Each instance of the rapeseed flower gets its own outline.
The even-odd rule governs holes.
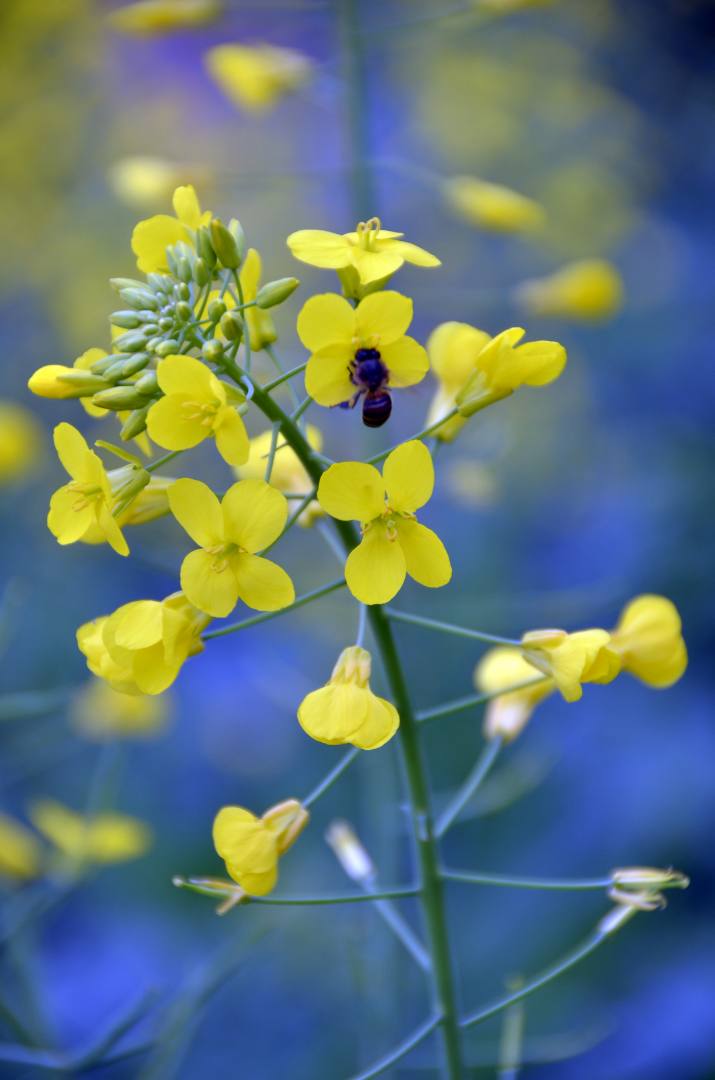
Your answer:
[[[510,328],[497,335],[484,346],[475,359],[473,372],[456,396],[455,401],[461,415],[467,417],[487,405],[507,396],[523,385],[542,386],[554,381],[561,373],[566,363],[566,350],[559,343],[551,341],[538,341],[518,344],[526,332],[521,328]]]
[[[163,33],[173,30],[202,26],[216,19],[221,14],[222,4],[217,0],[136,0],[109,13],[106,19],[115,30],[134,35],[145,36]]]
[[[431,368],[438,382],[438,388],[432,400],[427,419],[427,426],[431,425],[454,410],[457,396],[475,370],[478,356],[491,339],[489,334],[466,323],[451,321],[438,325],[427,340],[427,351]],[[465,418],[457,414],[445,422],[434,434],[443,441],[450,441],[455,438],[466,422]]]
[[[311,72],[311,61],[297,50],[264,44],[252,46],[233,44],[223,44],[210,49],[205,55],[205,61],[208,72],[226,96],[235,104],[247,111],[258,113],[272,108],[282,97],[298,88],[308,80]]]
[[[249,333],[249,343],[252,350],[257,351],[276,341],[278,335],[272,318],[269,312],[256,306],[244,308],[243,314]],[[248,304],[255,301],[259,289],[262,269],[262,262],[259,252],[251,247],[247,252],[239,273],[239,278],[244,303]]]
[[[350,646],[342,651],[325,686],[308,694],[298,707],[298,719],[302,727],[313,739],[331,745],[350,743],[364,750],[376,749],[388,741],[395,733],[399,725],[399,716],[394,705],[373,693],[370,687],[371,654],[360,646]]]
[[[311,352],[305,375],[306,390],[320,405],[353,407],[362,396],[362,421],[369,426],[381,426],[389,417],[391,410],[391,390],[420,383],[429,368],[427,353],[419,343],[404,334],[412,321],[413,307],[411,300],[394,291],[384,291],[364,297],[354,309],[347,300],[336,294],[324,294],[311,297],[302,308],[297,321],[297,332],[302,342]]]
[[[73,811],[54,800],[45,799],[37,802],[30,807],[30,817],[36,829],[51,842],[63,858],[77,864],[89,864],[106,865],[128,861],[143,855],[151,845],[151,832],[145,824],[135,818],[116,813],[103,812],[89,817]]]
[[[537,705],[555,689],[554,680],[543,676],[524,657],[518,648],[498,647],[486,652],[473,672],[476,689],[482,693],[498,695],[486,705],[484,721],[484,733],[487,738],[501,737],[506,741],[512,741],[521,733]],[[510,687],[520,687],[514,691]]]
[[[619,656],[623,669],[653,688],[665,688],[676,682],[684,673],[688,661],[687,650],[682,635],[681,619],[675,606],[670,600],[662,596],[647,594],[633,599],[623,610],[616,628],[612,631],[609,648]]]
[[[243,807],[231,806],[223,807],[216,816],[213,826],[213,840],[216,851],[225,862],[228,873],[247,895],[262,896],[274,889],[277,880],[279,859],[295,841],[308,822],[309,814],[297,799],[289,799],[270,808],[259,818]]]
[[[248,459],[249,442],[245,427],[236,407],[246,399],[237,389],[219,380],[207,366],[197,359],[186,355],[170,355],[160,361],[157,367],[157,379],[164,396],[151,407],[147,415],[147,428],[150,438],[160,446],[168,450],[185,450],[196,446],[208,437],[214,436],[218,451],[229,465],[240,465]]]
[[[262,480],[246,480],[235,483],[220,501],[207,485],[192,479],[180,479],[169,489],[169,500],[172,512],[187,533],[200,547],[184,559],[181,570],[181,586],[188,600],[203,612],[216,617],[224,617],[232,611],[239,599],[252,608],[264,611],[278,610],[292,603],[296,595],[291,579],[281,567],[256,553],[271,545],[281,533],[287,519],[288,505],[284,495]]]
[[[300,459],[290,445],[285,442],[278,442],[270,478],[271,485],[285,494],[305,496],[313,489],[313,483]],[[267,461],[273,438],[272,432],[268,430],[250,440],[248,461],[234,470],[238,479],[264,479]],[[317,500],[312,500],[297,519],[297,524],[304,527],[312,525],[324,513]],[[322,449],[323,441],[322,432],[313,425],[308,424],[305,431],[305,436],[312,449],[318,452]]]
[[[348,556],[345,567],[346,583],[356,599],[366,604],[388,603],[400,590],[407,574],[426,587],[441,587],[450,580],[452,571],[448,555],[438,535],[415,519],[415,512],[429,501],[434,487],[434,469],[431,456],[423,443],[413,440],[396,447],[385,460],[382,477],[374,466],[358,462],[344,462],[331,465],[321,477],[317,498],[325,511],[338,520],[355,520],[361,522],[362,538],[359,544]]]
[[[5,814],[0,814],[0,880],[21,883],[40,876],[42,867],[42,852],[40,844],[32,832],[20,823]]]
[[[73,727],[82,735],[93,740],[101,740],[119,738],[149,737],[158,733],[164,728],[168,715],[168,702],[166,696],[123,693],[115,689],[102,679],[94,678],[88,682],[74,695],[70,709],[70,717]]]
[[[545,216],[543,208],[535,201],[505,186],[466,176],[458,176],[445,181],[442,188],[445,201],[452,210],[470,224],[493,232],[514,233],[532,230],[542,223]]]
[[[312,266],[346,272],[347,277],[343,282],[349,295],[355,295],[351,285],[369,286],[385,281],[406,262],[423,267],[434,267],[442,264],[438,258],[414,244],[403,240],[403,233],[383,230],[379,218],[373,218],[366,222],[360,222],[353,233],[338,234],[323,230],[300,230],[293,233],[287,238],[288,247],[295,258]]]
[[[169,271],[165,249],[180,242],[187,242],[193,245],[195,231],[200,227],[209,223],[212,216],[210,211],[202,212],[194,187],[190,185],[176,187],[172,200],[175,216],[164,214],[155,215],[138,223],[133,230],[131,241],[132,250],[137,257],[137,267],[144,273]]]
[[[210,617],[196,609],[181,592],[171,595],[162,601],[140,600],[123,605],[110,615],[101,617],[83,625],[77,631],[78,648],[85,655],[89,670],[120,692],[134,694],[160,694],[172,684],[186,659],[204,650],[200,635],[210,621]]]
[[[42,431],[32,412],[11,401],[4,400],[0,402],[0,484],[10,483],[26,475],[33,468],[41,454],[42,444]]]
[[[108,388],[110,384],[100,375],[91,372],[92,365],[97,361],[107,356],[106,350],[93,346],[77,357],[72,366],[56,364],[43,365],[32,374],[27,384],[31,392],[40,397],[57,400],[83,398],[101,390]],[[82,403],[89,415],[95,417],[105,415],[106,411],[83,399]]]
[[[622,306],[624,289],[622,277],[612,263],[602,259],[585,259],[570,263],[548,276],[523,283],[516,291],[518,301],[529,314],[584,321],[598,321],[608,319],[617,313]]]
[[[556,629],[529,631],[521,638],[521,647],[524,658],[532,665],[553,681],[567,702],[578,701],[582,696],[582,683],[587,682],[607,683],[615,679],[621,668],[621,661],[608,647],[611,640],[610,633],[601,629],[592,629],[570,633]]]

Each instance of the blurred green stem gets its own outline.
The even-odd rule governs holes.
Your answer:
[[[365,39],[362,35],[360,25],[359,0],[339,0],[338,10],[343,72],[346,94],[346,107],[348,134],[348,151],[350,160],[351,204],[354,213],[362,220],[370,219],[376,212],[377,204],[372,173],[370,166],[369,112],[366,92],[368,84],[366,64]]]

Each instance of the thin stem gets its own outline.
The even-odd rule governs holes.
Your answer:
[[[357,631],[355,645],[362,647],[365,636],[367,621],[367,606],[364,604],[359,604],[358,628]]]
[[[487,742],[476,762],[466,779],[437,820],[435,828],[435,834],[437,838],[441,838],[458,816],[462,809],[467,804],[487,775],[496,760],[503,745],[503,738],[495,737]]]
[[[346,94],[346,107],[350,164],[351,200],[352,208],[357,217],[366,220],[377,212],[376,198],[369,160],[370,144],[370,118],[366,92],[369,82],[366,65],[365,42],[361,34],[361,21],[358,0],[340,0],[338,11],[342,54],[343,76]]]
[[[443,879],[448,881],[473,885],[491,886],[533,890],[562,891],[600,891],[611,887],[614,883],[611,877],[587,879],[552,879],[533,877],[519,878],[503,875],[484,874],[475,872],[443,869],[442,874]]]
[[[386,924],[425,973],[431,971],[431,962],[429,954],[422,943],[418,939],[408,924],[397,910],[392,902],[379,896],[379,888],[375,892],[367,891],[367,895],[371,896],[374,900],[374,907]]]
[[[307,797],[302,800],[302,804],[305,809],[309,808],[323,796],[349,767],[361,752],[359,748],[353,747],[343,755],[339,761],[311,791]]]
[[[409,441],[420,440],[436,431],[444,424],[459,413],[459,408],[455,406],[451,411],[447,413],[438,420],[434,422],[417,433],[411,436]],[[366,464],[377,464],[381,462],[391,454],[400,444],[396,444],[366,460]]]
[[[307,361],[291,369],[283,372],[280,376],[269,382],[263,385],[264,392],[269,393],[287,381],[290,380],[305,370],[307,366]],[[274,361],[277,359],[273,351],[266,347],[265,350]]]
[[[250,374],[252,365],[252,353],[250,339],[250,329],[245,314],[245,299],[240,278],[235,268],[232,272],[232,276],[237,292],[243,332],[243,342],[245,355],[244,366],[246,372]]]
[[[290,419],[295,422],[299,420],[313,402],[313,398],[308,394],[291,414]]]
[[[276,611],[264,612],[236,623],[210,630],[202,635],[202,640],[208,640],[237,632],[259,624],[299,608],[313,601],[321,598],[345,586],[345,579],[341,579],[302,595],[291,604]]]
[[[264,479],[266,483],[270,482],[272,472],[275,461],[278,440],[280,428],[280,423],[274,423],[271,435],[270,449],[267,458]]]
[[[546,681],[546,676],[539,676],[496,691],[469,695],[417,713],[417,720],[421,723],[449,716],[487,702],[501,696],[505,696],[509,694]]]
[[[480,631],[409,613],[397,611],[388,607],[385,612],[390,620],[421,627],[452,635],[493,644],[520,647],[520,641],[499,636]]]
[[[415,886],[384,887],[375,893],[364,892],[345,894],[335,894],[319,896],[279,896],[275,895],[259,896],[242,896],[241,905],[250,904],[285,906],[321,906],[372,902],[376,900],[385,900],[411,898],[419,895],[419,889]],[[174,886],[204,895],[222,899],[229,898],[241,890],[230,882],[222,882],[214,879],[186,878],[178,876],[171,879]]]
[[[441,1022],[440,1015],[435,1015],[421,1025],[392,1051],[378,1060],[373,1066],[351,1078],[351,1080],[369,1080],[382,1074],[402,1059],[427,1038],[437,1027]]]
[[[517,1002],[505,1010],[500,1041],[499,1063],[497,1076],[497,1080],[517,1080],[521,1065],[525,1022],[525,1009],[522,1002]],[[521,984],[519,979],[512,984],[513,989],[519,988]]]
[[[155,461],[144,466],[145,471],[151,473],[157,469],[175,458],[184,452],[183,450],[176,450],[167,453]]]

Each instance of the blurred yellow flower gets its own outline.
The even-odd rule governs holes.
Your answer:
[[[670,600],[662,596],[646,594],[635,598],[624,608],[616,628],[612,633],[609,647],[619,655],[623,668],[651,687],[658,688],[668,687],[680,679],[686,669],[688,660],[687,651],[682,635],[681,619],[675,606]]]
[[[476,7],[494,14],[509,14],[525,10],[548,7],[553,5],[556,0],[473,0]]]
[[[232,386],[220,380],[198,359],[185,355],[171,355],[161,360],[157,367],[157,379],[164,396],[150,408],[147,417],[147,428],[150,438],[160,446],[168,450],[183,450],[195,447],[207,437],[214,436],[218,451],[229,465],[241,465],[247,460],[249,449],[248,434],[236,407],[244,401],[243,395]]]
[[[308,694],[298,708],[298,719],[302,727],[313,739],[331,745],[350,743],[364,750],[375,749],[385,744],[398,731],[399,717],[396,709],[390,702],[374,694],[370,687],[371,657],[368,651],[358,646],[350,646],[342,651],[325,686]]]
[[[487,651],[474,670],[474,682],[476,689],[482,693],[499,695],[487,703],[484,720],[484,733],[486,738],[500,737],[509,743],[520,734],[537,705],[555,689],[555,680],[542,676],[524,657],[518,648],[498,647]],[[520,689],[510,690],[511,687],[521,687]],[[531,686],[521,685],[532,682]]]
[[[585,321],[596,321],[608,319],[619,311],[623,302],[623,280],[614,265],[604,259],[586,259],[569,263],[551,275],[523,283],[516,290],[517,300],[530,314]]]
[[[145,824],[134,818],[116,813],[100,813],[89,818],[73,811],[53,800],[46,799],[35,802],[30,809],[30,817],[37,830],[50,841],[65,858],[79,864],[111,864],[131,860],[144,855],[151,845],[151,832]]]
[[[423,267],[435,267],[442,264],[438,258],[414,244],[402,240],[403,233],[383,230],[379,218],[373,218],[368,221],[359,223],[354,233],[338,234],[323,230],[300,230],[291,234],[287,239],[288,246],[295,258],[310,265],[326,269],[349,270],[354,272],[360,284],[369,285],[385,280],[398,270],[406,262]]]
[[[202,166],[188,166],[159,157],[146,155],[125,156],[117,160],[109,167],[107,175],[109,186],[117,197],[128,206],[142,209],[151,208],[167,201],[177,187],[187,180],[187,172],[191,174],[192,182],[206,184],[211,180],[209,168]]]
[[[526,332],[521,328],[509,328],[488,341],[476,357],[473,371],[455,399],[461,415],[467,417],[483,407],[508,395],[522,386],[543,386],[557,379],[565,367],[567,357],[565,348],[560,344],[552,341],[536,341],[518,345]]]
[[[491,506],[498,499],[499,485],[495,470],[490,466],[465,457],[448,463],[445,475],[446,488],[453,497],[455,502],[469,509],[480,509]]]
[[[311,73],[311,63],[308,57],[296,50],[264,44],[252,46],[233,44],[223,44],[210,49],[205,55],[205,64],[210,75],[226,96],[236,105],[250,112],[260,112],[270,109],[284,96],[306,83]]]
[[[206,225],[210,222],[212,215],[210,211],[202,212],[194,187],[190,184],[175,188],[172,201],[175,215],[159,214],[139,222],[133,230],[131,241],[132,250],[137,257],[137,266],[144,273],[168,271],[166,252],[167,247],[183,242],[193,243],[193,233],[201,226]]]
[[[608,683],[615,679],[621,669],[621,661],[608,647],[611,640],[610,633],[601,629],[592,629],[570,633],[556,629],[529,631],[521,639],[522,654],[529,664],[554,681],[556,686],[566,701],[571,702],[579,700],[582,696],[582,682]]]
[[[192,28],[205,25],[213,21],[222,13],[223,5],[217,0],[135,0],[133,2],[117,8],[107,15],[107,20],[114,29],[125,33],[143,36],[163,33],[176,29]]]
[[[277,340],[277,334],[274,323],[269,311],[253,306],[245,309],[243,313],[249,330],[249,342],[252,350],[257,351]],[[239,278],[245,303],[254,302],[259,289],[262,269],[262,263],[260,255],[257,250],[250,248],[247,252],[239,274]]]
[[[407,574],[425,587],[441,587],[450,580],[452,571],[448,555],[439,537],[431,530],[417,522],[414,512],[429,501],[434,487],[434,469],[431,456],[424,443],[413,440],[396,447],[385,460],[382,477],[374,466],[359,462],[342,462],[331,465],[322,475],[318,490],[318,499],[324,510],[338,520],[355,520],[361,522],[362,538],[359,544],[348,556],[345,567],[346,583],[356,599],[366,604],[388,603],[400,590]]]
[[[442,185],[443,196],[447,204],[457,215],[470,224],[486,230],[504,233],[514,233],[532,230],[543,222],[546,214],[539,203],[505,186],[466,176],[458,176],[444,181]]]
[[[10,483],[24,476],[31,471],[41,455],[43,442],[41,428],[33,413],[22,406],[7,400],[0,400],[0,485]]]
[[[61,463],[72,479],[52,495],[47,520],[48,527],[61,545],[77,542],[90,532],[101,535],[119,555],[129,555],[129,548],[112,511],[116,501],[111,478],[97,454],[90,450],[85,440],[78,430],[68,423],[60,423],[54,430],[54,442]],[[130,467],[113,471],[115,478],[125,480],[134,472],[141,472]]]
[[[286,494],[305,496],[312,490],[313,484],[301,461],[289,444],[279,441],[270,478],[271,485]],[[250,440],[248,461],[233,470],[238,479],[249,479],[262,480],[265,475],[267,461],[272,442],[272,432],[268,430]],[[297,520],[298,525],[305,527],[312,525],[324,513],[317,500],[312,500]],[[323,442],[322,433],[313,425],[308,424],[305,433],[309,445],[318,452],[322,449]]]
[[[411,299],[391,290],[367,295],[354,309],[344,297],[331,293],[311,297],[302,308],[297,321],[298,337],[311,352],[306,369],[305,382],[307,393],[323,406],[354,405],[363,397],[362,420],[370,427],[381,426],[389,417],[392,409],[390,390],[414,385],[423,379],[429,367],[428,355],[419,343],[405,334],[412,320],[413,308]]]
[[[154,696],[119,692],[102,679],[96,678],[86,683],[74,696],[70,710],[70,717],[73,727],[83,736],[95,740],[113,739],[119,737],[144,737],[156,735],[165,727],[169,711],[168,695]]]
[[[278,860],[295,841],[308,822],[309,815],[298,800],[290,799],[269,808],[260,819],[245,808],[234,806],[223,807],[216,816],[213,826],[213,843],[218,854],[225,862],[227,870],[233,880],[249,895],[261,896],[270,892],[275,886],[278,875]]]
[[[42,869],[42,852],[40,844],[32,833],[18,822],[4,814],[0,814],[0,879],[19,883],[38,877]]]
[[[185,660],[203,650],[201,634],[210,621],[209,617],[189,603],[181,592],[171,595],[162,601],[145,600],[131,602],[120,607],[113,613],[82,625],[77,632],[78,647],[85,656],[89,670],[120,692],[138,694],[159,694],[173,684]]]
[[[207,485],[193,479],[180,479],[169,489],[169,501],[173,515],[199,547],[184,559],[181,569],[181,585],[186,596],[197,608],[215,617],[225,617],[233,610],[239,599],[252,608],[263,611],[276,611],[294,602],[295,594],[291,579],[281,567],[256,553],[271,545],[280,535],[287,519],[288,505],[284,495],[263,480],[243,480],[234,484],[220,501]]]

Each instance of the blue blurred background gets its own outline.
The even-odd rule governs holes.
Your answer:
[[[577,706],[550,699],[498,766],[444,848],[450,866],[520,874],[594,876],[624,865],[678,866],[693,879],[664,912],[641,916],[595,957],[527,1002],[525,1074],[533,1077],[703,1080],[715,1074],[715,928],[712,917],[715,730],[711,714],[713,368],[707,357],[712,306],[715,18],[710,0],[555,3],[493,19],[452,14],[464,5],[394,1],[358,5],[369,58],[364,106],[376,207],[383,222],[442,257],[441,271],[402,270],[397,287],[414,298],[416,337],[452,318],[495,332],[524,320],[532,337],[559,339],[570,351],[566,374],[546,391],[526,391],[482,415],[438,459],[438,488],[427,521],[445,538],[456,571],[451,586],[433,594],[408,584],[399,605],[511,637],[535,626],[612,626],[623,603],[640,592],[665,593],[681,610],[691,661],[686,677],[669,692],[656,693],[625,677],[606,687],[591,687]],[[108,433],[76,405],[31,400],[25,380],[42,363],[68,363],[92,344],[108,347],[109,277],[134,273],[129,237],[137,218],[169,209],[171,187],[139,206],[120,199],[112,168],[128,156],[151,155],[176,164],[179,180],[195,180],[204,206],[240,217],[269,279],[297,273],[303,287],[277,314],[280,356],[289,367],[305,359],[293,328],[302,297],[334,287],[331,275],[292,262],[284,237],[299,227],[354,227],[338,4],[226,2],[222,18],[203,28],[143,38],[115,32],[100,0],[4,0],[0,14],[1,398],[31,410],[39,425],[32,467],[4,477],[0,489],[2,612],[0,810],[20,820],[40,795],[82,809],[102,749],[76,732],[64,706],[35,717],[13,709],[9,694],[76,689],[88,676],[73,639],[77,625],[132,598],[164,596],[176,587],[183,540],[169,520],[133,532],[133,558],[121,561],[105,547],[59,547],[45,527],[47,499],[62,478],[49,441],[52,424],[69,418],[95,439]],[[2,990],[21,1006],[30,994],[50,1047],[80,1047],[145,991],[155,990],[152,1009],[125,1044],[145,1038],[151,1049],[104,1070],[111,1077],[347,1077],[390,1048],[425,1015],[429,1003],[419,973],[368,905],[321,908],[246,907],[217,920],[210,901],[171,889],[171,875],[219,873],[209,836],[214,813],[226,802],[261,808],[310,789],[341,753],[308,740],[295,721],[296,703],[329,675],[338,644],[354,639],[355,606],[341,594],[249,632],[215,641],[186,666],[171,694],[171,722],[159,739],[123,744],[114,777],[116,807],[149,823],[156,839],[145,858],[97,874],[24,929],[22,955],[6,954]],[[462,1004],[471,1010],[503,990],[506,978],[537,971],[586,934],[608,907],[602,894],[537,894],[454,885],[449,901]],[[336,816],[352,821],[388,884],[407,881],[411,873],[397,747],[364,756],[317,807],[311,827],[280,867],[285,892],[340,892],[347,884],[322,835]],[[260,116],[240,109],[209,78],[202,57],[223,41],[267,42],[300,50],[313,61],[312,79]],[[579,257],[611,259],[626,282],[624,309],[599,325],[523,315],[513,286]],[[505,184],[543,204],[546,225],[528,235],[497,235],[469,226],[446,207],[435,178],[468,174]],[[468,693],[479,649],[405,626],[399,642],[420,708]],[[312,410],[331,456],[368,455],[422,427],[433,385],[403,393],[388,429],[369,433],[353,414]],[[476,709],[426,727],[425,738],[437,804],[458,784],[479,750],[481,717]],[[279,549],[301,593],[337,576],[316,532],[301,530]],[[469,1032],[469,1058],[491,1076],[500,1033],[496,1019]],[[394,1076],[430,1076],[431,1050],[427,1043]],[[200,475],[227,477],[209,453],[200,458]],[[8,912],[20,897],[9,884],[2,898]],[[0,1075],[40,1075],[8,1063]]]

